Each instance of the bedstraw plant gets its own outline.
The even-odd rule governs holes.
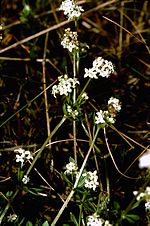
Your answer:
[[[107,160],[111,161],[119,175],[132,183],[132,180],[139,179],[128,175],[128,171],[122,172],[116,162],[111,149],[111,140],[108,141],[107,130],[113,128],[119,114],[122,110],[123,104],[116,95],[112,96],[100,107],[93,101],[88,92],[90,84],[95,82],[99,79],[105,80],[114,75],[116,66],[109,60],[105,59],[99,55],[89,65],[84,70],[80,70],[80,63],[82,56],[91,48],[87,44],[80,42],[78,34],[78,22],[84,11],[83,7],[78,5],[75,0],[63,0],[58,10],[63,12],[66,18],[74,23],[74,25],[63,30],[63,34],[60,41],[63,48],[72,65],[72,69],[66,64],[64,73],[60,75],[55,83],[51,85],[51,94],[56,102],[60,102],[62,117],[55,127],[50,133],[40,149],[33,153],[20,147],[14,150],[17,170],[17,184],[15,193],[6,193],[3,198],[4,203],[9,202],[0,211],[0,224],[5,225],[8,223],[14,225],[49,225],[53,226],[58,225],[68,226],[72,225],[81,226],[105,226],[138,224],[140,218],[135,210],[144,204],[145,208],[145,214],[148,224],[150,224],[150,208],[149,165],[146,173],[145,180],[139,191],[134,191],[132,195],[133,198],[128,205],[122,206],[112,195],[111,183]],[[52,152],[51,150],[53,143],[59,143],[59,136],[56,141],[52,141],[53,136],[65,129],[68,125],[73,138],[69,140],[66,136],[66,141],[70,142],[70,149],[68,158],[65,159],[59,178],[62,182],[62,194],[57,193],[57,198],[61,200],[61,204],[54,213],[53,216],[35,224],[19,216],[13,207],[13,204],[21,192],[29,193],[32,195],[45,195],[43,192],[45,188],[36,186],[32,181],[32,176],[33,170],[46,184],[50,191],[55,191],[55,188],[49,184],[37,169],[36,164],[44,153],[45,148],[50,149],[51,167],[51,173],[54,169]],[[105,143],[106,150],[104,154],[100,147],[101,142]],[[79,134],[83,134],[84,139],[80,139]],[[111,131],[115,132],[115,129]]]

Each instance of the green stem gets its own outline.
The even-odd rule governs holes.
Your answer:
[[[106,161],[106,159],[104,159],[105,167],[106,183],[107,191],[108,199],[110,202],[110,183],[109,179],[107,166]]]
[[[82,215],[83,205],[83,203],[85,199],[86,195],[84,194],[82,198],[82,201],[80,206],[79,207],[80,210],[79,215],[79,221],[78,226],[82,225],[81,224],[82,217],[83,213]]]
[[[91,80],[91,78],[89,78],[89,79],[85,85],[77,99],[77,102],[81,99],[82,95],[85,91]]]
[[[100,128],[97,128],[97,130],[91,144],[86,156],[80,169],[78,176],[76,178],[76,182],[75,180],[74,186],[66,200],[59,211],[52,223],[51,226],[55,226],[55,225],[59,219],[62,214],[64,210],[67,206],[69,202],[74,194],[76,188],[77,188],[79,180],[81,176],[87,161],[90,154],[92,150],[96,139]]]
[[[28,175],[32,169],[35,164],[37,160],[40,156],[45,147],[49,141],[52,137],[57,131],[65,121],[66,119],[65,115],[58,124],[47,138],[37,154],[34,159],[32,163],[27,171],[26,175]]]
[[[77,161],[77,149],[76,146],[77,148],[76,135],[76,122],[77,121],[73,120],[73,132],[74,146],[74,158],[76,163]],[[74,53],[73,58],[73,74],[74,80],[76,77],[76,72],[77,74],[76,69],[76,53]],[[73,104],[77,103],[76,102],[76,87],[74,87],[73,92]]]

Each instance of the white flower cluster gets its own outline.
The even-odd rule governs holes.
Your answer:
[[[97,57],[93,62],[93,67],[89,69],[85,68],[85,71],[84,78],[88,77],[96,79],[98,79],[98,77],[104,77],[108,78],[110,75],[110,74],[114,72],[114,67],[112,63],[113,62],[111,62],[107,60],[105,60],[101,57]]]
[[[97,171],[96,170],[93,172],[89,171],[85,173],[84,172],[82,176],[85,177],[85,185],[83,185],[87,188],[92,189],[95,191],[96,188],[99,184],[98,180]]]
[[[15,214],[9,214],[11,215],[7,216],[7,221],[9,222],[13,222],[17,219],[17,215]]]
[[[70,52],[72,53],[74,51],[78,51],[79,49],[79,42],[77,38],[78,38],[77,32],[73,31],[70,30],[70,28],[66,28],[68,29],[65,29],[65,33],[61,42],[61,46],[62,44],[63,48],[67,48],[69,51]]]
[[[84,92],[81,97],[82,97],[83,100],[88,100],[89,98],[86,92]]]
[[[78,169],[78,167],[76,163],[74,162],[68,162],[70,163],[66,164],[65,169],[66,167],[66,172],[65,170],[64,174],[68,174],[68,175],[72,174],[76,174]]]
[[[119,101],[119,99],[112,97],[108,100],[108,105],[112,106],[113,107],[115,111],[119,112],[121,109],[121,105]]]
[[[87,226],[102,226],[104,222],[104,220],[100,218],[99,217],[95,212],[93,215],[88,216]]]
[[[29,177],[26,175],[25,174],[22,180],[23,183],[26,184],[30,181]]]
[[[74,119],[76,119],[76,118],[79,114],[80,113],[76,110],[73,110],[71,106],[69,105],[67,105],[67,111],[68,115]]]
[[[32,161],[33,157],[30,151],[27,150],[26,152],[24,149],[20,148],[16,149],[13,151],[17,153],[16,156],[16,162],[20,162],[22,166],[24,164],[25,160],[30,160],[31,159]]]
[[[76,78],[67,78],[69,77],[65,74],[64,76],[59,76],[58,79],[59,83],[58,85],[54,85],[52,88],[52,93],[56,99],[56,94],[64,95],[68,96],[70,92],[71,94],[72,90],[73,89],[77,86],[75,85],[80,83],[79,82]]]
[[[70,20],[78,18],[81,16],[81,12],[82,12],[84,11],[81,6],[78,6],[74,0],[64,0],[61,5],[59,9],[64,11],[64,14],[67,15],[68,19]]]
[[[103,124],[103,126],[108,125],[106,124],[111,124],[115,123],[115,119],[116,113],[120,111],[121,109],[121,105],[119,101],[119,99],[112,97],[108,100],[108,110],[106,111],[100,110],[96,113],[95,120],[95,124]]]
[[[107,219],[105,222],[105,220],[99,217],[99,214],[98,216],[95,212],[93,215],[88,216],[87,226],[112,226],[112,223],[111,225]]]
[[[138,194],[138,191],[133,191],[133,194],[136,196],[138,197],[136,197],[137,201],[141,200],[145,200],[146,202],[145,203],[145,207],[146,211],[150,211],[150,187],[148,187],[150,186],[146,187],[145,191]]]
[[[110,123],[112,124],[115,123],[115,120],[108,111],[99,110],[101,111],[97,112],[96,113],[95,120],[95,124],[104,124],[104,126]]]
[[[146,168],[150,169],[150,149],[142,155],[139,159],[139,168],[141,169]]]

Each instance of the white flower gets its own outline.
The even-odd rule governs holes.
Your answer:
[[[93,189],[95,191],[96,188],[99,184],[98,180],[97,171],[95,170],[94,172],[88,171],[90,172],[83,173],[83,177],[85,177],[85,187],[91,189]]]
[[[83,98],[81,99],[88,100],[89,98],[86,92],[84,92],[81,97]]]
[[[139,159],[139,168],[142,168],[140,169],[145,168],[146,168],[150,169],[150,148],[147,152],[142,155]]]
[[[33,159],[33,158],[30,151],[25,151],[24,149],[20,148],[16,149],[13,151],[17,153],[16,156],[16,162],[20,162],[21,164],[22,165],[23,165],[25,160],[28,160]]]
[[[145,196],[145,193],[142,192],[138,194],[138,191],[133,191],[133,193],[136,197],[137,195],[136,200],[138,201]]]
[[[150,187],[148,187],[150,186],[146,187],[145,191],[148,196],[150,196]]]
[[[64,76],[59,76],[58,79],[59,83],[58,85],[54,85],[52,88],[52,93],[54,96],[55,98],[57,93],[58,94],[68,96],[76,86],[76,84],[79,84],[79,81],[75,78],[67,78],[69,77],[65,74]]]
[[[87,226],[102,226],[104,222],[104,220],[100,218],[99,217],[96,213],[92,214],[94,215],[88,216]]]
[[[145,204],[145,209],[146,211],[150,211],[150,201],[147,201]]]
[[[101,124],[105,123],[104,117],[104,113],[101,109],[99,112],[96,112],[95,120],[95,124],[100,124],[101,122]]]
[[[145,199],[146,201],[150,201],[150,187],[149,186],[144,189],[146,190],[140,193],[137,191],[133,191],[133,194],[138,197],[136,197],[137,201],[141,200],[139,199]]]
[[[85,72],[84,77],[85,79],[86,77],[98,79],[98,77],[97,72],[93,69],[95,68],[88,68],[90,69],[85,68]]]
[[[115,110],[118,112],[121,110],[121,105],[119,101],[119,99],[112,97],[108,100],[108,105],[111,105],[114,109]]]
[[[108,124],[109,123],[113,124],[114,122],[115,124],[115,119],[113,118],[111,114],[110,115],[108,111],[104,111],[100,110],[99,112],[96,112],[95,120],[95,124],[104,124],[104,126]]]
[[[71,28],[67,28],[66,30],[65,28],[65,33],[63,38],[61,42],[61,46],[62,44],[63,48],[66,48],[70,51],[68,52],[73,52],[75,49],[75,51],[79,50],[79,41],[77,39],[78,35],[77,37],[77,32],[74,32],[69,29]]]
[[[74,119],[76,119],[76,118],[79,114],[79,112],[75,109],[74,111],[70,105],[67,105],[67,109],[66,109],[68,113],[68,115]]]
[[[106,219],[104,226],[112,226],[112,224],[109,224],[111,223],[107,220]]]
[[[26,150],[28,151],[25,151],[25,156],[26,160],[30,160],[31,159],[32,161],[33,157],[30,151]]]
[[[19,149],[16,149],[13,151],[19,154],[16,154],[16,162],[21,162],[19,163],[23,164],[25,160],[25,150],[21,148],[17,148]]]
[[[61,5],[59,9],[64,11],[64,14],[67,15],[68,19],[70,20],[78,18],[81,16],[81,12],[82,12],[84,11],[81,6],[78,6],[75,1],[71,0],[64,0]]]
[[[25,159],[25,154],[24,153],[20,155],[18,154],[16,154],[16,162],[21,162],[19,163],[23,164]]]
[[[138,193],[138,191],[133,191],[133,195],[136,196]]]
[[[89,69],[85,68],[85,71],[84,78],[88,77],[98,79],[98,77],[104,77],[108,78],[110,75],[110,74],[114,72],[114,67],[112,63],[113,62],[111,62],[107,60],[105,60],[101,57],[97,57],[93,62],[93,67]]]
[[[16,220],[17,219],[17,215],[15,214],[9,214],[11,215],[7,216],[7,220],[8,222],[12,222]]]
[[[75,173],[76,175],[78,168],[78,167],[76,163],[74,162],[68,162],[70,163],[66,164],[66,168],[65,166],[66,170],[64,173],[70,175],[68,174],[72,174]]]
[[[26,184],[30,181],[29,177],[26,175],[25,174],[22,180],[23,183]]]

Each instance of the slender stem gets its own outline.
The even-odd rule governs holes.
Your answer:
[[[126,175],[120,171],[115,161],[109,146],[108,139],[106,135],[106,130],[104,127],[104,135],[107,148],[110,156],[115,167],[118,172],[119,173],[126,178],[131,179],[139,179],[137,178],[131,177]]]
[[[74,158],[77,163],[77,149],[76,146],[77,148],[76,135],[76,122],[77,121],[73,120],[73,132],[74,146]],[[73,76],[75,80],[76,77],[76,53],[74,53],[73,58]],[[76,87],[74,87],[73,92],[73,104],[75,104],[76,100]]]
[[[37,160],[40,156],[42,152],[46,146],[49,141],[52,137],[57,131],[65,121],[66,119],[65,115],[58,124],[47,138],[44,143],[35,157],[28,170],[27,171],[26,175],[28,175],[32,169],[35,164]]]
[[[122,46],[123,42],[123,29],[122,31],[123,23],[123,15],[124,11],[123,13],[124,7],[124,2],[121,2],[120,18],[120,24],[119,39],[119,49],[118,54],[119,60],[121,60],[122,52],[122,48],[123,44]]]
[[[42,65],[43,73],[43,88],[44,92],[45,108],[46,117],[47,127],[47,133],[49,137],[50,134],[50,124],[48,108],[48,102],[46,88],[46,72],[45,74],[46,69],[45,71],[46,54],[48,42],[49,33],[46,33],[45,42],[44,48],[43,59]],[[49,142],[51,142],[50,139]]]
[[[45,92],[43,91],[41,92],[30,101],[25,105],[22,107],[17,111],[13,114],[0,125],[1,128],[3,125],[4,125],[10,120],[18,113],[24,109],[28,106],[40,96]],[[53,85],[56,81],[53,82],[53,83],[49,85],[46,89],[47,91],[52,85],[53,87]]]
[[[77,147],[76,134],[76,122],[77,121],[73,120],[73,137],[74,143],[73,141],[74,153],[74,159],[77,164]]]
[[[79,101],[82,95],[85,91],[91,80],[91,78],[89,78],[89,79],[85,85],[77,99],[77,103]]]
[[[59,219],[63,212],[67,206],[69,202],[74,194],[75,190],[77,187],[78,183],[83,171],[89,156],[91,152],[93,147],[99,131],[99,128],[98,128],[93,139],[90,147],[84,160],[79,172],[78,177],[77,175],[76,180],[74,184],[73,188],[70,193],[65,202],[62,206],[55,218],[52,223],[51,226],[55,226],[55,225]]]
[[[80,211],[79,212],[79,221],[78,226],[82,225],[81,224],[82,217],[83,213],[82,215],[83,205],[83,203],[85,199],[86,195],[84,193],[82,199],[80,206],[79,207]]]
[[[105,159],[105,171],[106,179],[106,183],[107,191],[108,199],[110,202],[110,183],[109,179],[107,166],[106,161]]]

